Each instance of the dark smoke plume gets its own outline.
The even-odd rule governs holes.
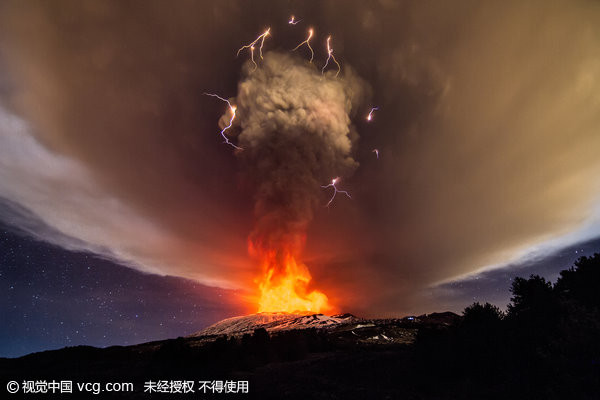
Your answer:
[[[255,70],[248,64],[245,69],[245,75],[239,85],[238,94],[234,101],[238,108],[236,124],[239,128],[238,145],[244,149],[237,153],[243,165],[243,172],[254,189],[256,226],[250,237],[250,242],[262,248],[300,250],[306,228],[313,217],[314,209],[324,200],[321,186],[337,176],[347,177],[359,166],[351,154],[357,135],[351,123],[351,116],[365,94],[365,83],[346,67],[344,74],[337,78],[331,73],[322,74],[314,65],[292,55],[270,52],[265,55],[261,66]],[[225,123],[228,116],[224,116],[220,123]]]

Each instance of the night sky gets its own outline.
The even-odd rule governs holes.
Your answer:
[[[554,253],[546,254],[541,254],[524,262],[508,264],[502,268],[483,272],[475,275],[436,286],[431,290],[430,295],[435,303],[439,305],[440,309],[461,310],[465,304],[490,302],[505,310],[511,296],[510,289],[514,277],[522,277],[527,278],[533,275],[538,275],[554,283],[558,279],[560,271],[573,267],[576,260],[583,256],[593,256],[594,253],[598,253],[600,248],[600,237],[592,240],[563,248]]]
[[[328,1],[107,1],[9,1],[0,2],[0,302],[2,313],[0,356],[16,356],[35,351],[79,344],[106,346],[186,335],[224,317],[254,311],[258,263],[248,253],[248,239],[278,247],[283,240],[303,244],[299,256],[312,273],[312,285],[325,293],[338,310],[368,317],[405,315],[447,310],[459,311],[474,301],[490,301],[503,308],[508,301],[511,278],[536,273],[551,279],[580,256],[600,251],[600,61],[600,3],[585,1],[480,2]],[[216,93],[240,107],[229,134],[245,151],[223,144],[219,132],[231,118],[224,102],[203,93]],[[271,27],[255,70],[247,52],[236,51]],[[326,208],[332,192],[321,187],[336,177],[352,197],[340,196]],[[333,67],[321,72],[327,56],[326,39],[329,35],[341,70],[338,78]],[[314,62],[306,47],[290,51],[306,38],[308,28],[313,28]],[[365,118],[373,106],[379,107],[370,123]],[[287,24],[292,13],[300,23]]]
[[[232,304],[231,299],[235,294],[202,285],[185,279],[144,274],[88,253],[73,252],[18,234],[2,225],[0,229],[0,287],[3,294],[0,301],[3,316],[0,328],[0,357],[13,357],[39,351],[78,345],[106,346],[131,344],[188,335],[227,316],[239,315],[244,310]]]

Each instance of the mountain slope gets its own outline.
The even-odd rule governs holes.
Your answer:
[[[246,333],[250,333],[259,328],[263,328],[269,331],[280,331],[296,329],[321,328],[330,328],[359,321],[358,318],[350,314],[328,316],[321,314],[304,314],[275,312],[273,313],[260,313],[229,318],[218,322],[204,329],[189,336],[190,337],[197,337],[213,335],[240,335]]]

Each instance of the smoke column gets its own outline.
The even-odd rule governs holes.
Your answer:
[[[351,124],[351,116],[365,93],[364,82],[346,67],[344,74],[337,78],[333,72],[322,75],[314,65],[294,56],[270,51],[265,56],[261,66],[255,70],[248,63],[243,70],[245,74],[239,85],[237,97],[232,101],[239,108],[235,124],[239,130],[238,144],[244,150],[236,152],[243,166],[243,174],[254,189],[256,225],[249,237],[249,253],[262,259],[268,275],[265,279],[277,286],[276,280],[285,277],[290,255],[293,259],[299,256],[305,240],[306,229],[314,214],[315,208],[324,204],[324,193],[320,186],[337,176],[348,177],[359,164],[352,158],[352,147],[357,135]],[[300,264],[300,280],[306,284],[310,278],[307,268]],[[225,114],[221,119],[221,124],[229,121]],[[296,282],[290,284],[298,292]],[[271,258],[265,265],[264,258]]]

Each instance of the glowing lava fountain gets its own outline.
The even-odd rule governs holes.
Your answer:
[[[326,295],[320,291],[308,288],[312,279],[309,269],[303,264],[298,262],[290,250],[257,250],[250,242],[249,247],[250,253],[260,259],[263,276],[257,280],[259,290],[258,307],[258,312],[311,312],[315,313],[328,312],[333,310]]]

